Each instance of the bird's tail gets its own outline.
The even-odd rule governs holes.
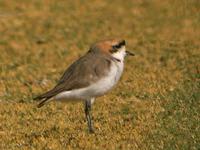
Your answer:
[[[43,106],[47,103],[48,103],[53,99],[45,99],[41,101],[37,106],[39,108]]]
[[[43,106],[53,100],[52,99],[51,97],[44,97],[41,95],[39,96],[34,98],[34,100],[41,100],[37,106],[39,108]]]
[[[39,104],[38,103],[38,108],[42,107],[44,105],[49,102],[53,100],[53,97],[59,93],[60,91],[60,89],[56,87],[52,89],[53,90],[48,91],[45,93],[38,96],[32,99],[37,100],[41,100]]]

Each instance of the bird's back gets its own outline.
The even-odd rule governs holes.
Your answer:
[[[80,58],[76,61],[68,68],[60,79],[57,85],[51,90],[35,98],[36,99],[48,99],[64,91],[68,91],[83,88],[89,86],[93,83],[98,81],[101,78],[107,74],[110,68],[111,63],[112,59],[104,55],[98,55],[94,57],[95,53],[94,55],[92,52],[87,53],[87,54]]]

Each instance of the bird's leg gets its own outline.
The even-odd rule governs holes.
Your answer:
[[[91,100],[86,100],[85,103],[85,113],[86,117],[89,130],[90,133],[94,133],[93,126],[92,125],[92,121],[90,113],[91,109]]]

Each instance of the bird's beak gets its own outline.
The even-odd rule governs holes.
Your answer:
[[[131,56],[135,56],[135,54],[131,52],[126,50],[126,55]]]

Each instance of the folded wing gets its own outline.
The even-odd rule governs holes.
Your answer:
[[[47,92],[34,98],[40,100],[45,99],[45,101],[64,91],[68,91],[72,90],[86,87],[90,85],[94,82],[98,81],[98,79],[107,74],[110,67],[111,62],[110,58],[103,55],[99,55],[95,57],[93,55],[95,54],[91,53],[88,53],[82,57],[71,65],[65,72],[61,78],[58,83],[54,88]]]

